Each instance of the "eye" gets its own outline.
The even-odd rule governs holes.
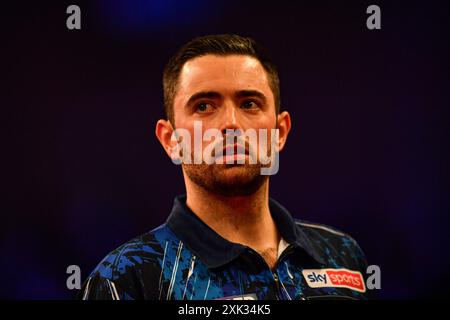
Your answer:
[[[247,100],[249,101],[245,101],[241,106],[241,108],[246,109],[254,109],[258,108],[258,105],[253,101],[251,100]]]
[[[204,103],[201,103],[197,104],[195,108],[196,112],[202,113],[206,113],[212,111],[213,107],[210,103],[202,102]]]

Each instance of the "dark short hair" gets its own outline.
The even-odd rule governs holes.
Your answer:
[[[280,95],[278,71],[266,51],[253,40],[250,38],[232,34],[224,34],[220,35],[209,35],[195,38],[180,48],[178,52],[171,58],[165,67],[163,73],[164,106],[166,117],[174,124],[174,118],[173,105],[181,70],[185,63],[190,60],[199,57],[210,54],[221,56],[234,55],[246,55],[256,58],[262,65],[268,76],[269,85],[274,95],[275,106],[275,110],[278,115],[280,108]]]

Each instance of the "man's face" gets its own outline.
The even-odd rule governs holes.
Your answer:
[[[176,95],[174,99],[174,110],[175,127],[185,129],[194,137],[194,121],[201,121],[203,133],[210,128],[218,129],[224,136],[227,129],[256,130],[265,129],[269,132],[277,126],[277,115],[275,109],[274,96],[270,87],[267,74],[258,60],[250,56],[238,55],[221,56],[207,55],[187,61],[181,70]],[[260,173],[261,164],[250,164],[246,155],[246,164],[183,164],[183,169],[185,173],[193,182],[211,192],[226,195],[245,195],[255,193],[267,178]],[[203,150],[211,142],[203,142],[202,146]]]

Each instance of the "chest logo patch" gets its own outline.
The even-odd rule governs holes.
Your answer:
[[[333,269],[329,268],[327,269],[306,269],[302,271],[302,273],[308,285],[312,288],[335,287],[346,288],[358,291],[359,292],[365,292],[366,290],[364,280],[362,274],[359,272],[346,269]]]

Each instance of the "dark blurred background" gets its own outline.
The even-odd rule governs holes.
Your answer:
[[[377,293],[381,299],[449,298],[450,264],[448,174],[449,158],[448,13],[443,2],[379,1],[280,1],[136,0],[72,1],[2,4],[2,63],[3,90],[1,101],[5,133],[2,138],[2,196],[0,247],[1,299],[72,299],[77,293],[66,288],[67,265],[80,265],[83,280],[107,253],[133,237],[155,228],[164,222],[171,208],[174,196],[185,192],[180,167],[173,165],[154,136],[155,122],[163,116],[161,77],[163,66],[178,47],[195,36],[219,33],[234,33],[253,37],[270,51],[280,71],[282,107],[292,113],[293,127],[286,149],[281,155],[279,173],[271,179],[271,195],[287,207],[295,217],[334,226],[352,235],[364,250],[370,263],[380,265],[382,289]],[[81,31],[66,29],[66,7],[75,3],[81,7]],[[368,30],[366,9],[371,3],[381,6],[381,30]]]

